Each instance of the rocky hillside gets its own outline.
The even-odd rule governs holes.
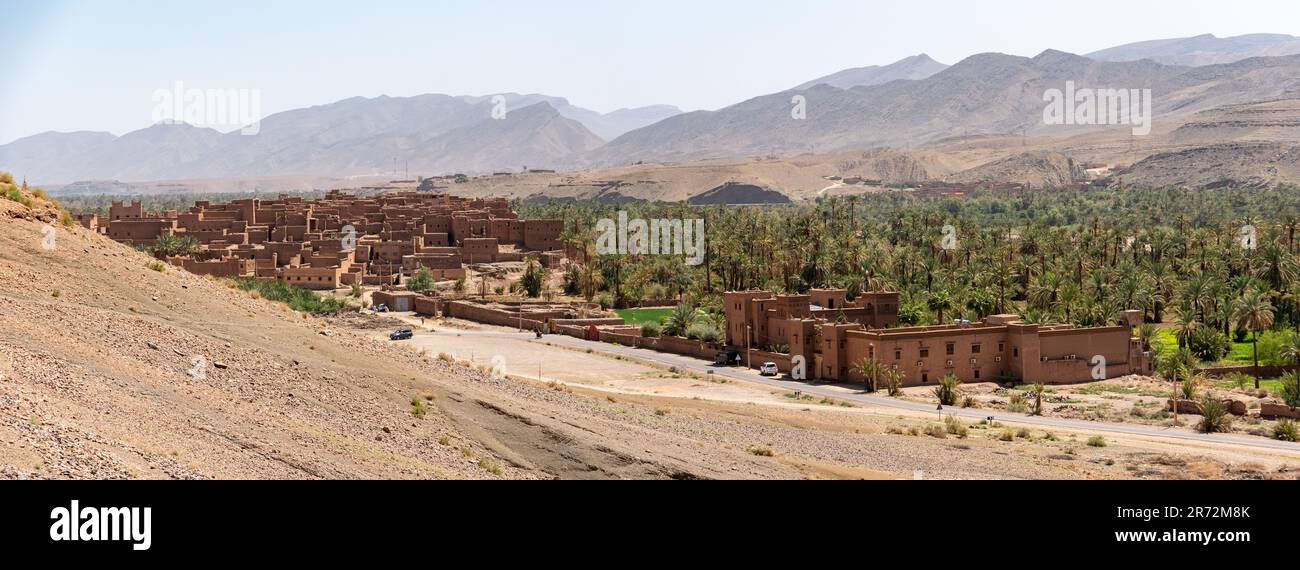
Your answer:
[[[38,221],[49,224],[67,223],[71,220],[64,216],[57,202],[47,197],[43,191],[38,188],[29,188],[25,182],[20,184],[15,181],[10,173],[0,171],[0,219],[12,218]]]
[[[1112,183],[1130,186],[1155,188],[1173,186],[1196,188],[1230,186],[1249,186],[1266,187],[1284,183],[1295,184],[1300,183],[1300,145],[1269,143],[1231,143],[1196,148],[1175,152],[1158,154],[1137,163],[1112,179]]]
[[[685,415],[666,423],[635,420],[655,414],[628,404],[629,415],[599,407],[596,399],[514,381],[500,380],[355,332],[335,321],[304,315],[214,281],[166,267],[155,270],[150,257],[79,227],[58,227],[52,243],[36,214],[0,203],[8,214],[0,217],[0,478],[644,478],[793,477],[796,471],[714,440],[705,445],[690,435],[717,430]],[[426,410],[423,415],[412,414],[414,397]],[[375,322],[376,332],[395,325]]]
[[[1235,141],[1240,142],[1300,142],[1300,95],[1282,98],[1213,108],[1197,114],[1171,134],[1171,141],[1177,144],[1188,145],[1212,144]]]
[[[947,178],[949,182],[968,183],[1004,183],[1023,184],[1038,188],[1055,188],[1069,186],[1084,179],[1084,169],[1071,158],[1059,153],[1023,153],[958,173]]]

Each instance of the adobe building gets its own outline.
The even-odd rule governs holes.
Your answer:
[[[416,310],[416,302],[421,296],[417,293],[402,291],[378,291],[372,294],[372,306],[384,305],[394,312],[412,312]]]
[[[1025,323],[1016,315],[991,316],[982,323],[963,323],[926,327],[889,328],[897,323],[898,295],[894,293],[867,293],[849,303],[841,290],[823,290],[804,295],[773,295],[767,292],[726,292],[727,346],[767,351],[776,346],[788,347],[788,355],[804,357],[810,378],[838,382],[863,382],[863,376],[854,370],[854,365],[870,359],[902,373],[904,387],[936,384],[949,374],[967,382],[984,382],[1012,378],[1025,382],[1060,384],[1094,381],[1094,371],[1104,364],[1102,374],[1107,379],[1133,374],[1149,374],[1152,370],[1152,354],[1143,351],[1142,341],[1133,337],[1133,330],[1143,319],[1139,311],[1126,311],[1116,326],[1079,328],[1068,325],[1042,325]],[[843,309],[829,309],[829,305],[841,305]]]
[[[899,294],[890,292],[863,293],[852,301],[847,301],[847,290],[835,289],[811,290],[808,295],[774,295],[765,291],[729,292],[724,295],[727,343],[731,346],[749,346],[765,349],[773,345],[806,346],[815,327],[831,322],[859,324],[867,328],[887,328],[898,323]]]
[[[147,212],[140,202],[112,202],[107,219],[88,213],[77,218],[86,227],[99,230],[112,239],[132,245],[152,245],[163,235],[194,238],[201,246],[198,254],[168,261],[195,273],[225,277],[251,277],[282,280],[296,286],[313,289],[333,289],[353,285],[396,285],[426,267],[439,282],[466,278],[465,264],[523,261],[526,249],[544,254],[564,251],[562,220],[520,220],[504,198],[469,199],[443,194],[397,191],[364,198],[332,190],[323,199],[309,200],[295,196],[281,196],[275,200],[245,199],[222,203],[199,201],[186,212]],[[554,265],[553,255],[544,258]]]

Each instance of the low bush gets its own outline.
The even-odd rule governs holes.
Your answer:
[[[1017,392],[1010,395],[1007,407],[1007,411],[1013,413],[1026,413],[1028,410],[1028,406],[1025,397]]]
[[[1280,381],[1281,387],[1279,395],[1286,405],[1292,408],[1300,408],[1300,372],[1287,372]]]
[[[292,286],[286,282],[277,280],[262,280],[255,278],[237,278],[233,280],[237,288],[244,291],[255,291],[263,298],[268,300],[285,303],[294,310],[314,314],[335,314],[345,311],[348,307],[346,300],[332,297],[324,296],[312,291]]]
[[[1226,356],[1232,349],[1232,343],[1223,335],[1220,330],[1214,327],[1201,327],[1193,330],[1188,341],[1188,348],[1198,359],[1204,362],[1217,362]]]
[[[686,338],[711,343],[715,343],[721,340],[722,334],[717,328],[710,324],[702,323],[698,323],[690,326],[687,330]]]
[[[1245,390],[1253,383],[1254,379],[1249,375],[1238,372],[1234,372],[1226,376],[1225,380],[1237,390]]]
[[[1273,431],[1275,439],[1283,441],[1296,442],[1300,441],[1300,430],[1296,421],[1288,419],[1281,419],[1275,426]]]
[[[1232,423],[1232,418],[1223,402],[1213,396],[1207,395],[1201,403],[1202,411],[1202,418],[1196,428],[1202,433],[1221,433],[1229,430]]]
[[[479,461],[479,466],[486,471],[498,476],[502,475],[503,471],[499,465],[487,458],[481,458]]]
[[[934,388],[934,394],[938,399],[940,404],[946,406],[952,406],[956,405],[959,395],[959,389],[961,384],[961,380],[952,375],[947,375],[941,381],[939,385]]]
[[[657,322],[650,321],[642,324],[641,329],[641,333],[643,337],[652,338],[657,338],[661,336],[661,325]]]
[[[968,429],[957,417],[950,415],[946,417],[945,422],[946,433],[964,439],[968,436]]]

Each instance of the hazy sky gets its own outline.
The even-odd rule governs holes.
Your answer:
[[[0,143],[47,130],[104,130],[119,134],[150,125],[154,91],[184,80],[186,87],[260,90],[263,115],[360,95],[539,93],[566,97],[574,104],[601,111],[666,102],[689,110],[718,108],[850,67],[888,63],[923,52],[949,65],[975,53],[993,51],[1032,57],[1048,47],[1080,54],[1132,41],[1212,33],[1223,36],[1262,32],[1300,34],[1300,2],[1239,0],[1090,0],[1085,2],[926,0],[891,1],[841,0],[607,0],[239,1],[114,1],[0,0]]]

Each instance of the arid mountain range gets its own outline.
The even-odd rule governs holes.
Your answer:
[[[1224,38],[1219,38],[1209,33],[1194,37],[1147,41],[1124,45],[1091,53],[1088,57],[1104,61],[1135,61],[1147,58],[1163,64],[1193,66],[1230,63],[1253,57],[1279,56],[1300,54],[1300,37],[1283,34],[1253,34]]]
[[[1044,187],[1097,181],[1139,185],[1263,184],[1296,181],[1291,170],[1266,162],[1291,155],[1300,138],[1300,54],[1292,36],[1256,35],[1221,39],[1210,36],[1129,44],[1084,56],[1049,50],[1031,58],[992,53],[976,54],[949,67],[921,54],[889,65],[857,68],[818,78],[785,92],[761,96],[714,111],[683,112],[672,106],[655,106],[600,114],[542,94],[466,97],[435,95],[346,99],[332,104],[274,114],[261,121],[258,135],[247,136],[178,124],[160,124],[118,137],[103,132],[45,133],[0,146],[0,167],[40,184],[66,185],[92,192],[148,181],[204,181],[204,188],[245,189],[251,179],[284,181],[284,185],[257,183],[261,189],[289,189],[324,178],[340,181],[387,178],[512,172],[516,175],[478,178],[458,190],[532,197],[681,200],[707,194],[733,196],[752,186],[765,201],[775,192],[794,199],[887,186],[1005,183]],[[1073,89],[1137,89],[1138,104],[1149,89],[1151,133],[1139,137],[1131,124],[1048,124],[1044,117],[1046,93]]]
[[[934,60],[924,53],[884,66],[869,66],[845,70],[807,82],[795,88],[797,90],[804,90],[823,84],[842,89],[878,85],[901,79],[914,80],[925,79],[949,67]]]

